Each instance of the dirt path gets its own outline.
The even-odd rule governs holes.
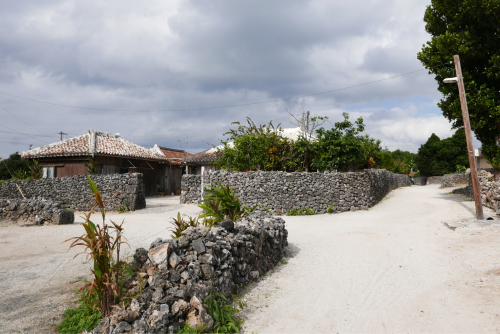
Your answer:
[[[251,289],[245,297],[249,306],[244,312],[246,333],[339,333],[382,332],[471,333],[500,331],[500,275],[500,233],[498,229],[482,229],[454,231],[444,226],[443,220],[472,219],[473,202],[463,201],[464,197],[448,194],[450,189],[441,190],[436,186],[402,188],[392,192],[388,198],[370,210],[331,215],[286,218],[289,240],[294,256]]]
[[[494,332],[500,330],[499,302],[500,298],[500,233],[497,229],[452,230],[442,225],[444,220],[472,219],[473,202],[464,201],[460,196],[447,194],[450,190],[440,190],[435,186],[415,187],[394,190],[388,198],[370,210],[331,215],[285,217],[289,234],[290,249],[294,256],[252,287],[245,297],[249,306],[243,313],[247,333],[361,332]],[[61,241],[82,234],[79,218],[74,225],[31,227],[0,223],[0,279],[3,283],[0,289],[0,332],[37,333],[53,333],[62,312],[69,304],[76,286],[73,281],[87,277],[89,268],[82,257],[73,258],[77,250],[67,252],[69,246]],[[179,205],[177,198],[148,200],[148,209],[128,214],[107,215],[115,221],[126,220],[125,233],[133,250],[138,247],[147,247],[156,237],[169,238],[168,221],[179,212],[193,216],[200,211],[195,205]]]

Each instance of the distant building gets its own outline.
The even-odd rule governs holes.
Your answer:
[[[474,150],[476,161],[476,168],[493,168],[493,166],[487,162],[484,156],[481,151],[481,148],[479,148]]]

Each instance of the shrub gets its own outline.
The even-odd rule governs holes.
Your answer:
[[[98,164],[100,164],[96,161],[95,161],[90,157],[89,156],[88,161],[87,160],[84,164],[86,170],[88,174],[97,174],[99,171]]]
[[[242,211],[239,199],[235,195],[234,190],[229,185],[223,186],[218,180],[218,186],[207,185],[211,189],[206,189],[205,200],[200,201],[199,207],[204,210],[204,213],[199,216],[199,218],[205,218],[207,217],[217,224],[225,219],[235,221],[244,216],[254,211],[257,206],[250,208],[244,204]]]
[[[40,165],[38,160],[34,159],[31,167],[30,168],[30,173],[31,179],[41,179],[43,175],[43,169],[42,165]]]

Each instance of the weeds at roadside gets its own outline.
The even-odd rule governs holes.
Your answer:
[[[330,214],[332,214],[333,213],[334,205],[333,203],[329,205],[327,209],[327,213]]]
[[[185,322],[182,328],[177,331],[176,333],[181,334],[197,334],[202,333],[205,331],[205,327],[207,326],[190,327],[190,325],[186,322]]]
[[[90,331],[97,326],[102,317],[102,314],[99,310],[98,299],[94,291],[91,295],[88,288],[87,288],[79,293],[79,306],[75,308],[69,308],[64,311],[63,315],[64,319],[56,328],[60,333],[68,334],[79,333],[85,331]]]
[[[213,333],[239,333],[241,324],[242,324],[243,320],[235,317],[238,312],[238,310],[232,306],[228,301],[226,297],[220,293],[210,293],[203,301],[204,306],[208,314],[213,318],[214,322]]]
[[[130,210],[129,203],[124,200],[123,199],[120,205],[117,205],[117,210],[119,213],[123,213],[131,211]]]
[[[305,207],[301,207],[303,208],[296,210],[298,209],[292,209],[286,214],[289,216],[297,216],[303,214],[301,213],[305,213],[305,215],[313,215],[315,211],[314,209],[307,208]]]

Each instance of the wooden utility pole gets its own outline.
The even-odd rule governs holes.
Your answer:
[[[480,188],[475,161],[475,155],[472,141],[472,137],[468,110],[461,68],[460,60],[458,55],[455,55],[454,58],[455,65],[461,105],[467,144],[470,169],[472,181],[473,194],[475,202],[476,210],[476,215],[478,220],[483,220],[484,218],[483,211]]]
[[[67,135],[68,134],[61,131],[61,132],[57,134],[60,134],[60,141],[64,140],[63,139],[63,135]]]

